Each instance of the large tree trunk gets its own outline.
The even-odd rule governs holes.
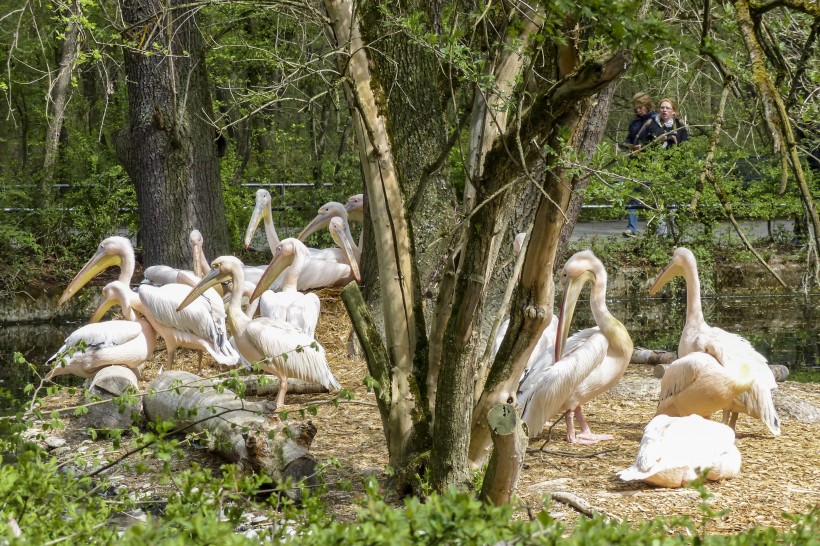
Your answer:
[[[192,229],[200,230],[214,255],[228,254],[228,238],[219,170],[215,129],[208,121],[213,118],[208,76],[203,56],[203,46],[196,15],[188,11],[181,0],[172,0],[170,13],[163,10],[168,5],[156,0],[136,0],[123,3],[123,17],[129,27],[125,37],[137,43],[137,48],[124,50],[129,103],[129,124],[117,143],[118,154],[136,187],[144,265],[163,264],[179,267],[189,267],[191,262],[188,235]],[[169,55],[157,53],[168,49]]]

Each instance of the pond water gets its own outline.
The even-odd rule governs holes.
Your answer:
[[[703,298],[704,315],[708,323],[744,336],[773,364],[782,364],[793,370],[819,367],[818,356],[820,352],[820,313],[817,308],[820,296],[811,298],[779,296],[767,297],[733,297]],[[81,326],[81,321],[52,323],[8,325],[0,326],[0,388],[18,399],[23,399],[25,385],[37,381],[35,373],[27,365],[14,363],[13,353],[18,352],[43,375],[47,370],[44,363],[48,357],[55,353],[70,332]],[[685,300],[678,298],[660,299],[614,299],[607,301],[611,312],[624,323],[630,332],[635,345],[653,349],[676,350],[685,315]],[[577,330],[593,324],[588,304],[579,301],[572,330]],[[81,384],[81,379],[64,377],[59,380],[61,384]],[[7,412],[11,404],[4,398],[0,398],[0,412]]]

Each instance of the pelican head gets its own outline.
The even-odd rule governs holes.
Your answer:
[[[295,258],[300,253],[306,257],[307,255],[307,248],[300,240],[293,238],[288,238],[281,241],[274,251],[273,259],[260,278],[248,302],[252,302],[263,294],[279,275],[287,268],[292,265]]]
[[[201,279],[205,273],[202,263],[207,261],[204,257],[204,241],[201,233],[196,229],[191,231],[189,238],[189,244],[191,249],[193,260],[194,270],[194,274]]]
[[[347,203],[345,204],[345,208],[348,214],[348,221],[353,222],[363,223],[364,219],[364,196],[360,193],[349,197]]]
[[[264,189],[259,189],[256,193],[256,198],[255,205],[246,233],[244,241],[244,248],[247,249],[259,224],[263,219],[272,221],[271,214],[271,205],[272,199],[270,193]]]
[[[590,249],[574,254],[565,264],[562,274],[562,281],[565,287],[560,310],[555,349],[555,362],[561,359],[577,301],[584,287],[587,282],[595,282],[597,274],[605,274],[603,265]]]
[[[180,311],[189,305],[210,288],[221,283],[231,281],[236,274],[242,272],[242,264],[240,260],[232,256],[222,256],[213,260],[211,266],[212,268],[199,283],[193,287],[181,304],[177,307],[177,311]]]
[[[114,266],[123,266],[123,259],[128,251],[133,255],[133,248],[130,242],[127,238],[118,236],[113,236],[107,238],[100,243],[96,252],[69,284],[61,296],[58,305],[62,305],[92,279],[108,268]]]
[[[668,266],[659,275],[649,290],[649,295],[654,296],[664,286],[674,278],[678,276],[684,276],[687,269],[696,270],[696,260],[694,254],[688,249],[684,247],[680,247],[675,250],[672,259]]]
[[[137,317],[135,317],[129,301],[126,295],[130,288],[124,283],[120,281],[112,281],[103,287],[102,292],[103,297],[90,318],[88,323],[94,323],[99,322],[108,310],[112,307],[117,304],[121,305],[123,315],[126,320],[133,320]]]
[[[361,283],[361,277],[358,265],[358,261],[354,253],[354,246],[348,223],[342,217],[335,217],[330,220],[329,229],[331,236],[336,243],[344,252],[354,277],[357,283]]]
[[[337,217],[341,217],[348,220],[348,213],[345,206],[337,202],[328,202],[319,208],[317,214],[314,218],[302,231],[296,238],[303,242],[309,235],[322,229],[328,226],[332,218]]]

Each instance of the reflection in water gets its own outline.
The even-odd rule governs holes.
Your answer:
[[[0,326],[0,387],[18,399],[25,398],[24,389],[27,384],[39,385],[39,378],[27,364],[15,362],[14,353],[20,353],[25,360],[34,366],[42,377],[49,369],[44,365],[45,361],[59,349],[68,335],[83,324],[64,322],[60,323],[14,324]],[[12,405],[3,397],[0,401],[0,413],[7,413]],[[60,384],[67,384],[66,380]]]
[[[774,296],[770,297],[754,297],[733,296],[716,298],[704,298],[702,302],[704,317],[707,323],[744,337],[773,364],[782,364],[792,369],[817,368],[820,349],[820,316],[817,310],[817,297],[807,300],[801,297]],[[607,302],[609,309],[628,329],[636,346],[676,351],[685,318],[686,300],[682,298],[612,300]],[[575,313],[578,319],[570,330],[574,331],[594,324],[588,305],[579,303]]]
[[[820,350],[820,316],[817,310],[817,297],[808,301],[799,297],[738,297],[704,298],[703,309],[707,323],[741,335],[746,338],[773,364],[781,364],[793,369],[817,367]],[[26,366],[13,364],[13,352],[19,352],[43,374],[47,371],[43,362],[57,351],[69,333],[79,327],[82,323],[46,323],[42,324],[7,325],[0,328],[0,387],[22,398],[26,384],[38,382],[37,376]],[[676,297],[663,299],[615,299],[607,302],[611,312],[626,325],[636,346],[657,349],[676,350],[685,315],[685,299]],[[572,331],[594,325],[588,305],[580,301],[576,309]],[[0,400],[0,412],[8,411],[4,401]],[[66,385],[72,378],[60,378],[58,382]],[[81,384],[77,378],[72,384]]]

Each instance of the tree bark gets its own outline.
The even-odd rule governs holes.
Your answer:
[[[171,0],[171,11],[164,11],[166,4],[157,0],[136,0],[123,3],[123,17],[128,27],[125,36],[137,44],[133,49],[126,49],[124,54],[129,102],[129,123],[117,142],[118,155],[135,185],[140,219],[140,239],[143,245],[143,265],[163,264],[181,268],[191,263],[188,235],[193,228],[200,231],[214,255],[227,254],[229,249],[223,197],[221,189],[215,129],[210,122],[213,116],[208,77],[203,55],[204,51],[196,14],[187,12],[183,0]]]
[[[47,114],[48,120],[47,132],[44,145],[44,156],[41,186],[41,193],[47,205],[53,193],[54,172],[67,105],[70,97],[70,86],[75,63],[78,59],[80,30],[78,20],[83,14],[78,0],[73,0],[67,12],[62,14],[67,20],[65,35],[60,48],[60,55],[57,73],[51,81],[48,97],[50,107]]]

